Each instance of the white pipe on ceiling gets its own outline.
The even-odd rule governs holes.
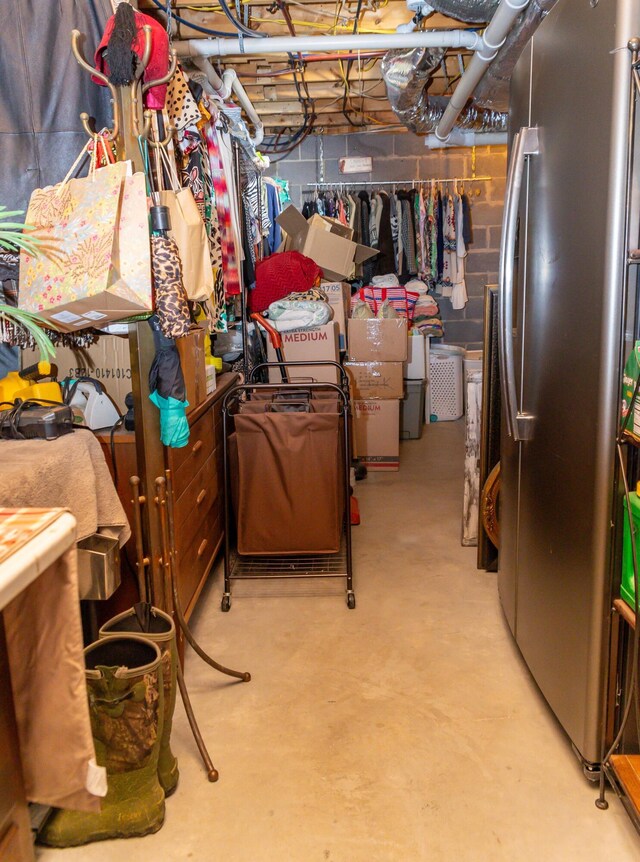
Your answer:
[[[447,142],[456,121],[488,67],[504,43],[515,21],[531,0],[501,0],[491,21],[482,35],[470,30],[437,30],[389,34],[356,34],[348,36],[325,35],[321,36],[270,37],[261,39],[243,38],[212,38],[177,41],[173,43],[179,56],[197,58],[249,54],[254,55],[283,54],[303,52],[320,53],[366,50],[387,50],[401,48],[464,48],[475,52],[460,80],[436,129],[435,136],[441,142]],[[213,83],[214,89],[219,90],[223,83],[211,65],[206,63],[219,81],[220,87]],[[246,92],[242,89],[246,102],[250,105]],[[241,87],[236,75],[235,82]]]
[[[404,34],[375,34],[337,35],[254,38],[209,38],[174,41],[173,45],[180,57],[211,57],[215,56],[284,54],[301,52],[316,53],[351,52],[361,50],[386,50],[398,48],[418,48],[423,47],[460,48],[475,50],[484,46],[483,38],[474,31],[461,29],[429,31]]]
[[[508,143],[508,136],[506,132],[483,132],[454,128],[445,141],[437,138],[435,134],[427,134],[424,139],[425,146],[431,149],[439,149],[449,147],[465,147],[495,145],[503,145]]]
[[[251,142],[256,148],[260,145],[264,137],[264,131],[263,124],[238,77],[234,69],[226,69],[221,78],[206,57],[199,56],[192,58],[194,63],[206,76],[215,94],[223,99],[227,99],[233,92],[248,118],[254,127],[254,134],[251,138]]]
[[[529,4],[530,0],[501,0],[492,19],[481,38],[481,43],[462,76],[435,131],[436,137],[443,142],[447,141],[457,119],[471,97],[477,85],[505,41],[516,20],[524,8]]]

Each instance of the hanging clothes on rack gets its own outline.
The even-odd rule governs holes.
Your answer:
[[[371,283],[374,276],[394,274],[404,283],[411,278],[420,277],[430,290],[451,299],[457,310],[467,303],[464,261],[472,238],[470,197],[458,189],[458,180],[419,180],[411,186],[388,192],[379,188],[371,191],[347,189],[320,191],[316,185],[313,197],[306,200],[302,213],[309,217],[320,210],[352,228],[354,241],[379,249],[379,256],[366,262],[356,274],[363,284]],[[449,182],[454,183],[453,193],[449,191]],[[378,185],[373,182],[364,185]],[[445,190],[441,183],[447,183]]]
[[[225,152],[228,152],[229,143],[222,138],[222,130],[213,122],[205,126],[205,137],[214,190],[218,220],[220,228],[223,280],[226,298],[240,294],[241,288],[239,270],[238,243],[239,227],[237,205],[227,182],[229,159],[225,159]]]
[[[276,181],[269,177],[264,177],[263,181],[267,196],[267,210],[270,223],[270,227],[267,239],[267,245],[266,254],[271,254],[276,252],[280,246],[282,241],[282,232],[280,226],[276,220],[282,211],[278,185]]]
[[[467,253],[464,238],[464,207],[461,195],[456,195],[453,203],[455,220],[457,226],[456,235],[456,249],[455,253],[456,263],[455,277],[453,279],[453,287],[451,297],[452,307],[456,310],[463,309],[468,301],[465,278],[465,260]]]
[[[278,177],[274,178],[271,178],[276,187],[278,192],[279,202],[281,209],[284,209],[287,205],[291,203],[291,199],[289,189],[289,181]]]

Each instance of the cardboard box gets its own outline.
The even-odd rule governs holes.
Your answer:
[[[58,369],[58,379],[85,376],[98,380],[121,412],[126,412],[125,397],[132,389],[132,378],[129,345],[129,339],[113,335],[102,335],[95,344],[83,349],[74,349],[60,346],[56,347],[56,355],[52,362]],[[22,349],[21,363],[23,368],[39,361],[40,355],[38,350]]]
[[[333,320],[338,323],[339,329],[339,347],[341,351],[347,350],[347,322],[349,315],[351,292],[351,288],[349,284],[345,282],[322,282],[321,288],[327,295],[328,299],[333,311]]]
[[[295,250],[314,260],[323,270],[325,278],[329,281],[336,282],[349,278],[355,266],[378,254],[378,250],[354,243],[351,238],[353,232],[339,222],[316,214],[307,221],[304,216],[291,204],[275,219],[287,235],[279,251]]]
[[[339,334],[339,328],[337,322],[333,321],[322,326],[286,332],[282,333],[283,349],[285,361],[290,362],[318,360],[339,362],[338,338]],[[288,367],[287,371],[291,379],[313,379],[319,382],[339,383],[338,370],[332,367],[310,366],[300,368]],[[277,358],[271,342],[267,338],[267,356],[269,362],[276,362]],[[281,382],[280,369],[269,369],[269,376],[270,382],[275,383]]]
[[[187,414],[193,410],[207,398],[207,383],[205,363],[205,330],[200,327],[193,327],[186,336],[175,340],[186,385],[186,396],[189,403]]]
[[[357,319],[349,318],[348,323],[348,354],[349,360],[359,361],[404,362],[407,358],[407,319],[384,319],[380,318],[364,319]]]
[[[98,380],[121,412],[126,413],[125,396],[133,390],[129,340],[115,335],[102,335],[95,344],[83,349],[73,349],[60,346],[56,348],[56,356],[52,363],[58,367],[58,378],[86,376]],[[188,413],[206,398],[206,372],[204,366],[204,329],[196,328],[187,336],[176,341],[187,388],[187,399],[190,403]],[[39,361],[39,351],[23,349],[21,359],[21,366],[26,367]]]
[[[351,398],[358,400],[379,399],[401,399],[404,395],[403,370],[403,362],[349,362],[344,363],[350,382],[350,390]]]
[[[354,426],[356,450],[360,460],[372,471],[397,471],[399,467],[399,399],[391,400],[370,400],[354,401]]]

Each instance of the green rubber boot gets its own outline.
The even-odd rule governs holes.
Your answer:
[[[163,824],[165,810],[163,790],[159,783],[157,771],[164,712],[164,698],[161,654],[159,648],[147,639],[132,635],[122,635],[97,641],[85,649],[86,678],[92,731],[98,764],[106,767],[108,787],[100,812],[83,812],[61,809],[54,812],[38,836],[39,843],[57,847],[73,846],[99,840],[138,836],[157,831]]]
[[[178,659],[174,620],[166,613],[148,605],[141,604],[114,617],[101,627],[99,633],[100,638],[126,632],[146,638],[155,643],[160,648],[163,664],[164,698],[164,720],[158,767],[158,777],[167,797],[176,789],[179,777],[178,762],[171,750],[170,740],[177,688],[177,663]]]

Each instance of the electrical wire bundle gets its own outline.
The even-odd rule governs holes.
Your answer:
[[[282,142],[281,138],[285,130],[283,129],[271,140],[263,141],[262,148],[269,156],[272,163],[280,161],[301,144],[312,131],[316,120],[314,105],[304,74],[304,60],[302,54],[298,52],[297,57],[289,53],[289,62],[298,99],[303,109],[303,121],[300,127],[294,131]],[[275,0],[273,9],[281,12],[291,36],[295,38],[297,34],[287,6],[285,0]],[[280,158],[271,158],[274,156],[280,156]]]
[[[13,402],[0,402],[0,407],[6,404],[9,409],[0,411],[0,438],[21,440],[32,439],[54,439],[64,434],[72,432],[74,428],[72,411],[70,407],[59,402],[42,399],[26,399]]]
[[[210,36],[227,38],[231,35],[226,31],[218,31],[195,24],[182,17],[171,9],[171,0],[167,0],[164,4],[159,0],[151,0],[158,9],[166,14],[168,21],[172,19],[192,29]],[[267,38],[266,34],[252,30],[240,22],[233,14],[230,8],[225,0],[215,0],[219,4],[223,13],[239,33],[250,38]]]

